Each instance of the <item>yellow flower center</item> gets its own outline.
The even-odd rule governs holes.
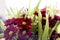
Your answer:
[[[11,31],[10,30],[9,35],[12,35],[13,33],[13,31]]]
[[[25,29],[22,33],[23,35],[27,33],[26,32]]]
[[[46,17],[43,17],[44,20],[46,20]]]
[[[26,25],[26,22],[22,22],[23,25]]]

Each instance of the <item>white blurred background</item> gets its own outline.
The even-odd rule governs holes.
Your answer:
[[[12,7],[14,10],[22,8],[22,7],[27,8],[28,8],[29,2],[30,0],[0,0],[0,19],[2,16],[2,19],[7,18],[8,14],[7,16],[6,10],[7,8]],[[39,8],[40,9],[45,8],[43,7],[50,6],[51,5],[56,7],[56,9],[60,10],[60,0],[42,0],[40,5]],[[36,6],[36,5],[38,1],[39,0],[31,0],[30,9],[31,7],[31,9]]]
[[[29,2],[30,0],[6,0],[6,3],[7,7],[20,8],[24,6],[26,8],[28,8]],[[51,6],[55,5],[57,6],[56,10],[57,9],[60,9],[60,0],[42,0],[40,5],[39,8],[44,8],[42,7],[53,5]],[[36,7],[36,5],[38,1],[39,0],[31,0],[31,8],[33,8],[35,5]],[[58,5],[56,5],[56,4],[57,4]]]

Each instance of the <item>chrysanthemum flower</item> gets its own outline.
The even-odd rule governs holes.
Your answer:
[[[60,20],[60,16],[55,15],[53,19],[49,16],[48,21],[49,19],[49,27],[53,28],[57,21],[58,20]],[[46,14],[45,16],[46,12],[46,8],[45,8],[41,10],[42,16],[42,26],[44,26],[46,22]],[[47,9],[47,11],[48,11],[48,10]]]
[[[10,26],[4,31],[4,34],[5,40],[12,40],[14,36],[15,36],[17,31],[18,31],[18,29],[12,25],[8,25]]]
[[[46,8],[44,8],[40,10],[41,13],[44,18],[46,15],[45,16],[46,12]],[[38,12],[36,11],[35,10],[34,15],[37,15],[38,17]]]
[[[18,34],[18,40],[21,39],[19,40],[23,40],[24,38],[24,40],[28,38],[32,35],[31,30],[31,24],[32,22],[30,18],[26,18],[22,17],[23,18],[18,18],[16,19],[16,23],[18,26],[19,29],[20,27]]]
[[[46,17],[45,13],[46,15],[46,8],[44,8],[42,9],[41,10],[42,17]]]
[[[54,27],[54,26],[59,19],[60,21],[60,16],[55,15],[53,19],[52,20],[50,16],[49,19],[49,27],[52,27],[50,28]]]
[[[44,8],[41,10],[42,18],[42,26],[44,26],[46,22],[46,14],[45,16],[46,12],[46,8]]]
[[[55,15],[54,19],[56,20],[60,20],[60,16]]]
[[[26,30],[20,30],[18,34],[18,40],[28,40],[31,35],[32,35],[31,31],[26,32]]]
[[[22,17],[23,18],[18,18],[16,19],[16,23],[18,26],[19,27],[26,30],[27,31],[29,31],[31,28],[31,24],[32,22],[30,18],[26,18]]]
[[[53,31],[51,36],[51,40],[52,39],[60,38],[60,34],[55,31]]]
[[[12,25],[10,24],[15,24],[15,20],[17,19],[13,18],[11,19],[9,19],[5,21],[5,26]]]

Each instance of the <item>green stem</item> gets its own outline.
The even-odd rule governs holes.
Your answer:
[[[57,22],[53,28],[52,29],[50,33],[50,37],[52,33],[57,27],[60,22],[58,20]]]
[[[38,40],[42,40],[42,32],[43,32],[41,20],[42,20],[42,14],[40,12],[38,15]]]
[[[44,31],[42,36],[42,40],[48,40],[48,39],[49,27],[48,16],[46,13],[46,23]]]

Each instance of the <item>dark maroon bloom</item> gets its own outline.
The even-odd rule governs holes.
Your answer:
[[[60,16],[55,15],[53,19],[49,16],[48,21],[49,19],[49,27],[53,28],[57,21],[58,20],[60,20]],[[42,15],[42,26],[44,26],[46,22],[46,14],[45,16],[46,12],[46,8],[41,11]]]
[[[5,21],[5,25],[7,26],[8,25],[15,24],[15,20],[17,19],[13,18],[11,19],[9,19]]]
[[[32,22],[30,18],[26,18],[22,17],[23,18],[18,18],[16,19],[16,23],[18,26],[19,27],[26,30],[27,31],[29,31],[31,28],[31,24]]]
[[[60,37],[60,33],[59,35],[56,31],[53,31],[51,37],[51,38],[55,39],[59,37]]]
[[[45,16],[46,12],[46,8],[45,8],[41,10],[42,18],[42,26],[44,26],[46,22],[46,14]]]
[[[18,18],[16,19],[16,23],[18,26],[19,29],[20,27],[18,34],[18,40],[23,40],[27,39],[32,35],[31,30],[31,24],[32,22],[30,18],[26,18],[22,17],[23,18]],[[24,32],[25,32],[25,33],[24,34]]]
[[[58,34],[58,37],[60,37],[60,34]]]
[[[43,8],[41,11],[42,17],[46,17],[46,14],[45,16],[46,12],[46,8]]]
[[[54,18],[56,20],[60,20],[60,16],[55,15]]]
[[[53,28],[57,21],[58,20],[53,19],[52,20],[50,16],[49,18],[49,27]]]
[[[18,34],[18,40],[28,40],[31,35],[32,35],[31,31],[29,31],[25,33],[22,33],[26,30],[20,30]]]
[[[12,25],[8,25],[10,26],[4,31],[5,40],[12,40],[14,36],[15,36],[17,31],[18,31],[18,29]]]
[[[58,34],[54,34],[53,36],[52,34],[52,38],[56,39],[57,37],[58,39]]]
[[[49,27],[53,28],[57,21],[60,20],[60,16],[55,15],[53,19],[50,17],[49,18]]]
[[[44,8],[40,10],[41,13],[44,18],[46,15],[45,16],[46,12],[46,8]],[[38,17],[38,12],[36,11],[35,10],[34,15],[37,15]]]

